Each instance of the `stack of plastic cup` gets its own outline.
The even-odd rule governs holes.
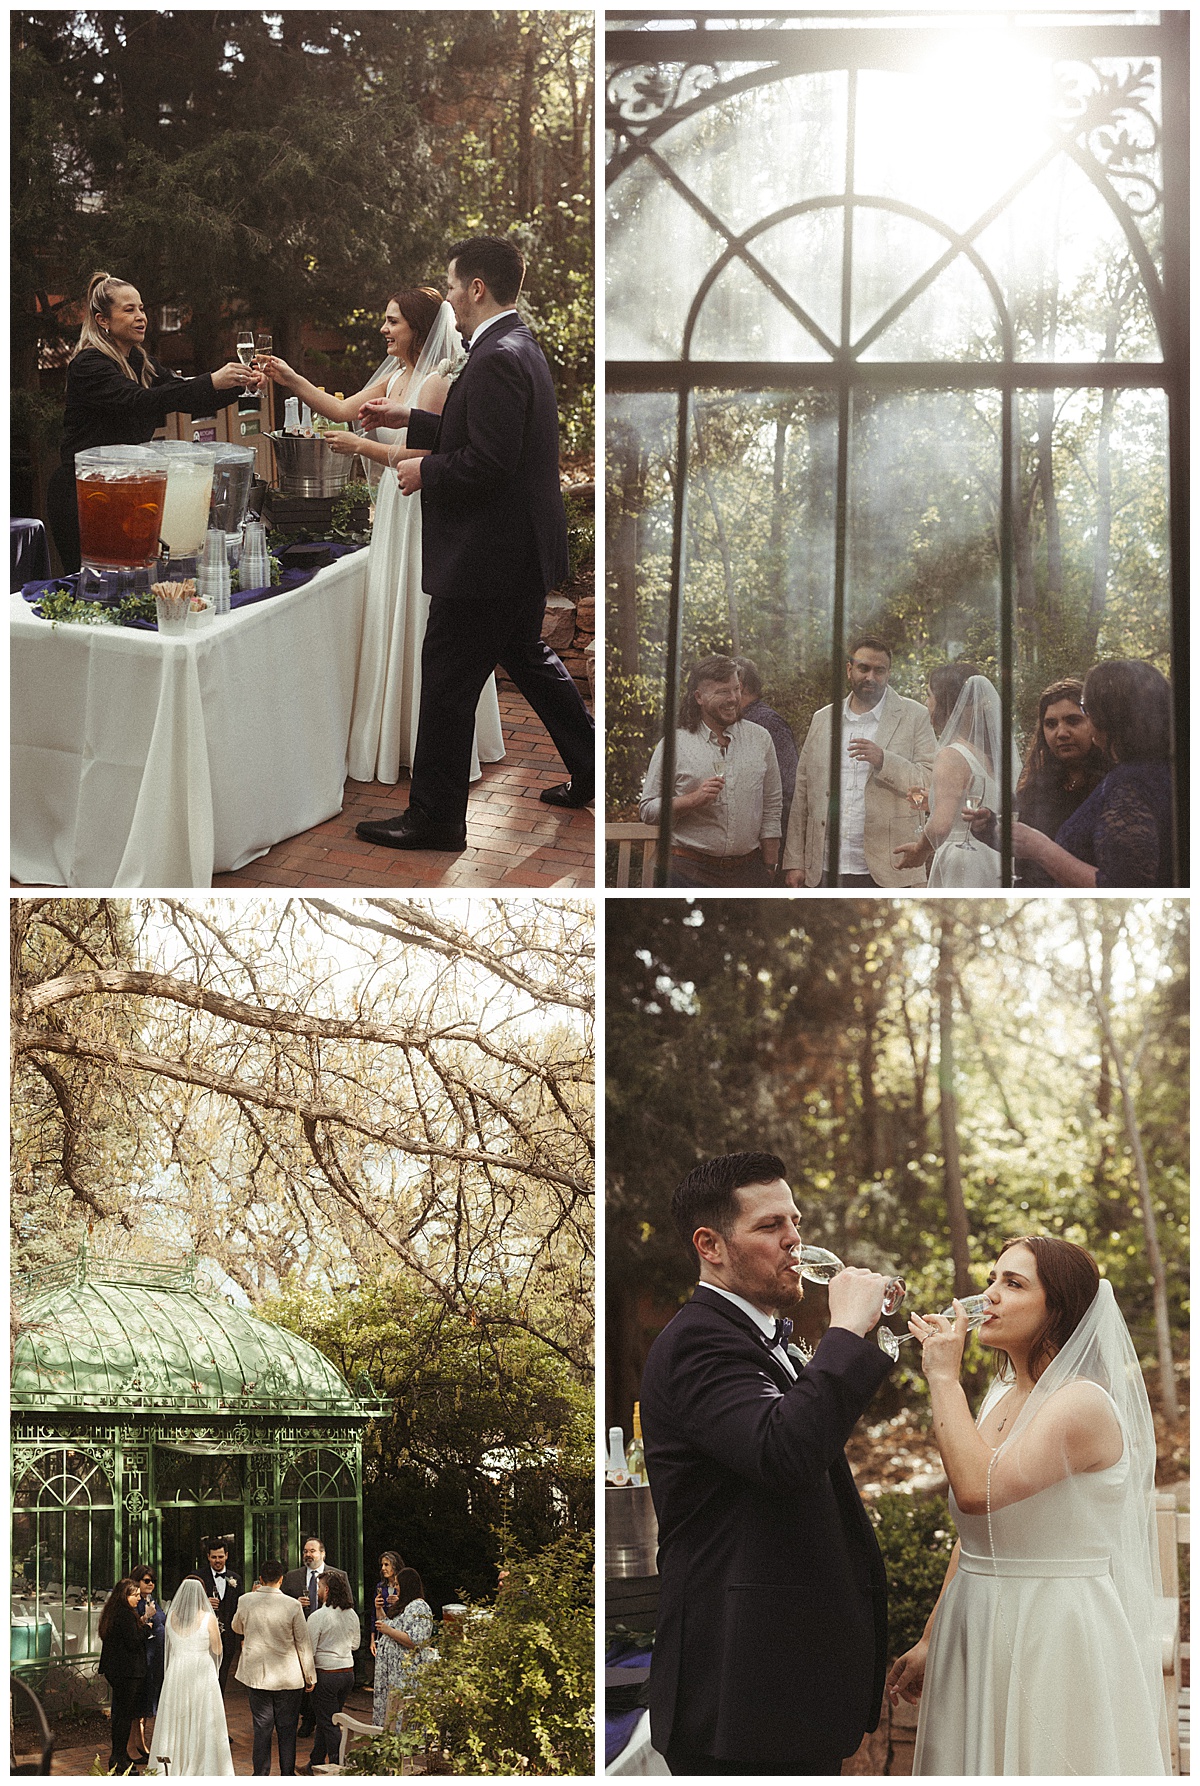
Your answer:
[[[214,616],[230,612],[231,585],[225,534],[220,528],[210,528],[206,534],[198,577],[198,593],[210,604]]]
[[[259,520],[248,520],[243,528],[241,551],[239,563],[239,587],[243,591],[268,587],[270,580],[270,572],[264,524]]]

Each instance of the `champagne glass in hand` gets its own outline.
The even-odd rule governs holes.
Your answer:
[[[971,848],[972,838],[970,827],[971,820],[982,808],[985,789],[984,779],[981,775],[973,774],[963,796],[961,812],[967,827],[965,834],[955,847],[962,848]]]
[[[926,790],[922,783],[909,788],[907,797],[914,810],[915,828],[915,835],[919,838],[923,836],[925,824]]]
[[[967,1316],[968,1331],[978,1330],[994,1312],[994,1306],[990,1297],[985,1293],[978,1293],[957,1299]],[[952,1303],[949,1308],[941,1311],[944,1318],[952,1322],[956,1319],[956,1311]],[[899,1336],[894,1336],[898,1344],[920,1337],[909,1332]]]
[[[845,1269],[843,1262],[830,1250],[813,1246],[801,1246],[799,1256],[801,1275],[808,1280],[826,1284]],[[899,1308],[907,1292],[906,1281],[898,1276],[887,1281],[882,1309],[883,1314],[891,1315]],[[877,1328],[877,1343],[893,1361],[898,1357],[898,1337],[888,1328],[882,1325]]]
[[[249,367],[254,357],[254,339],[253,332],[249,330],[243,330],[238,333],[236,347],[237,357],[245,367]]]
[[[268,331],[260,331],[256,334],[254,344],[256,362],[260,362],[272,353],[273,343],[272,334]]]

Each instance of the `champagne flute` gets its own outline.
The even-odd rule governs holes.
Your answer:
[[[907,797],[914,810],[915,828],[915,835],[919,838],[923,835],[926,821],[925,814],[927,791],[922,783],[909,788]]]
[[[958,1299],[962,1308],[966,1312],[969,1331],[976,1331],[994,1312],[994,1305],[989,1295],[985,1293],[977,1293]],[[892,1335],[898,1345],[918,1337],[909,1332],[899,1336]],[[956,1311],[953,1305],[941,1312],[946,1319],[952,1322],[956,1319]]]
[[[255,337],[255,357],[256,361],[271,354],[273,345],[273,338],[270,331],[259,331]]]
[[[254,357],[254,336],[251,330],[243,330],[238,333],[236,348],[237,357],[244,366],[249,367]]]
[[[976,813],[982,808],[985,789],[984,779],[980,774],[973,774],[962,800],[962,811],[965,816],[965,833],[955,847],[962,849],[973,847],[973,838],[970,826],[970,816]]]
[[[799,1254],[799,1261],[802,1277],[812,1282],[827,1283],[846,1268],[837,1255],[827,1249],[813,1246],[801,1246]],[[882,1314],[891,1315],[899,1308],[907,1292],[905,1279],[893,1276],[886,1284],[882,1310]],[[888,1328],[880,1324],[877,1329],[877,1343],[894,1362],[898,1357],[898,1337]]]

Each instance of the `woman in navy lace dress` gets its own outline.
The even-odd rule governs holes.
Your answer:
[[[1106,749],[1115,766],[1051,839],[1026,824],[1013,824],[1013,854],[1040,864],[1055,885],[1112,888],[1160,887],[1175,885],[1171,789],[1171,694],[1169,682],[1148,662],[1119,660],[1095,666],[1085,679],[1083,704],[1101,749]]]

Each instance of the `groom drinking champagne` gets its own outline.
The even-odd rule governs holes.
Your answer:
[[[785,1349],[790,1325],[773,1317],[800,1301],[799,1217],[778,1156],[743,1152],[697,1165],[675,1192],[671,1212],[681,1239],[700,1261],[698,1289],[650,1347],[641,1386],[641,1414],[647,1469],[659,1526],[659,1612],[649,1685],[652,1738],[673,1774],[836,1774],[880,1716],[886,1656],[886,1585],[882,1558],[842,1451],[851,1431],[890,1367],[889,1358],[867,1336],[879,1319],[887,1279],[873,1272],[847,1268],[829,1284],[830,1326],[809,1363]]]
[[[357,835],[393,848],[461,850],[464,846],[474,715],[482,687],[498,665],[506,671],[550,733],[571,779],[542,793],[543,802],[582,808],[594,795],[594,725],[567,670],[540,638],[547,593],[567,575],[566,523],[559,483],[557,404],[545,357],[514,307],[526,272],[524,258],[513,242],[479,236],[456,245],[450,256],[447,295],[470,355],[437,416],[382,398],[364,404],[359,416],[368,426],[407,427],[407,445],[429,454],[400,462],[395,472],[404,496],[422,493],[423,585],[431,600],[421,659],[422,687],[409,807],[398,819],[359,823]]]

